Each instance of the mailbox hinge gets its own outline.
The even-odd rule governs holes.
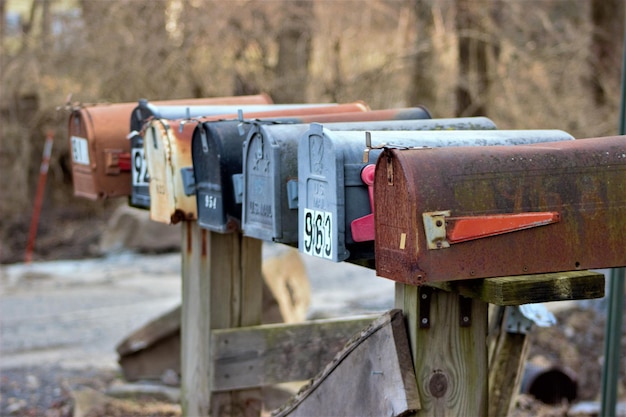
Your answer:
[[[427,212],[422,214],[428,249],[438,249],[449,248],[451,244],[474,240],[522,230],[552,224],[560,221],[560,214],[556,212],[537,212],[510,214],[499,214],[480,216],[450,217],[450,211]]]

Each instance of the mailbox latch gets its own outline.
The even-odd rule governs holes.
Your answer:
[[[373,187],[375,175],[375,167],[374,163],[369,165],[365,166],[361,172],[361,178],[362,180],[368,188],[370,206],[372,213],[356,219],[351,222],[351,229],[353,240],[357,242],[373,241],[375,239],[374,208],[374,202]]]
[[[187,196],[195,195],[196,191],[196,185],[194,172],[193,167],[182,167],[181,170],[181,176],[183,184],[184,193]]]
[[[125,153],[118,149],[104,149],[105,163],[105,174],[110,175],[118,175],[122,172],[129,171],[131,170],[131,157],[130,153]]]
[[[451,217],[451,212],[448,210],[423,213],[423,220],[428,249],[438,249],[449,248],[451,244],[459,243],[502,234],[508,233],[555,223],[560,221],[560,212],[538,212],[507,214],[499,214],[480,216]]]

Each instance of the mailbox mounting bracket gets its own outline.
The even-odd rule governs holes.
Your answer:
[[[418,288],[419,300],[419,327],[423,329],[427,329],[431,327],[431,316],[430,318],[431,301],[434,289],[428,286],[421,286]],[[472,323],[472,299],[461,295],[459,295],[459,323],[460,327],[470,327]]]

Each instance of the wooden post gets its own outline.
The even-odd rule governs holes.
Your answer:
[[[244,237],[238,233],[220,234],[201,229],[196,222],[184,222],[182,229],[182,286],[181,351],[181,403],[184,416],[259,416],[262,408],[261,389],[238,390],[217,393],[212,392],[211,329],[222,329],[260,324],[262,300],[261,241]]]
[[[401,308],[407,318],[408,332],[415,369],[418,389],[422,408],[417,412],[416,416],[457,416],[462,415],[487,416],[488,384],[487,339],[487,327],[488,305],[485,301],[466,299],[455,293],[424,286],[418,287],[397,283],[395,301],[396,308]]]

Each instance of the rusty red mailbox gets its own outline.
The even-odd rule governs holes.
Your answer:
[[[68,133],[72,159],[72,170],[75,195],[91,199],[97,199],[128,196],[131,192],[131,166],[130,143],[127,138],[131,113],[138,103],[126,103],[106,104],[83,106],[74,109],[69,116]],[[258,95],[160,101],[156,101],[155,104],[179,105],[240,104],[256,104],[271,103],[271,99],[265,94]]]
[[[407,149],[385,149],[376,165],[374,189],[376,237],[375,242],[376,274],[396,281],[416,285],[428,282],[543,273],[626,266],[626,136],[610,137],[514,146]]]

